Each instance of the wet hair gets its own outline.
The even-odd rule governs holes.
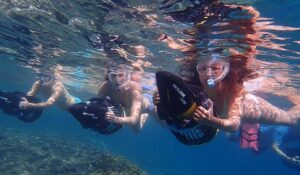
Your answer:
[[[259,75],[255,70],[249,67],[249,59],[253,59],[246,56],[248,55],[238,54],[227,56],[225,61],[229,62],[230,68],[228,74],[226,75],[222,81],[227,83],[226,84],[230,87],[227,88],[237,89],[241,89],[243,85],[243,83],[247,81],[258,77]],[[187,83],[203,88],[203,86],[201,82],[200,81],[196,66],[199,62],[204,60],[200,60],[195,56],[190,58],[189,58],[182,61],[181,64],[180,73],[183,78]]]
[[[223,59],[230,64],[230,68],[228,73],[223,80],[223,82],[225,81],[230,87],[235,89],[239,87],[242,88],[243,82],[253,79],[258,77],[259,75],[255,70],[251,68],[249,64],[253,58],[254,50],[250,48],[258,42],[246,43],[241,43],[241,41],[238,43],[240,47],[244,45],[250,46],[245,48],[241,48],[242,52],[238,52],[233,50],[227,49],[229,48],[222,45],[215,45],[207,47],[197,47],[197,43],[199,46],[199,42],[203,42],[203,37],[206,38],[207,29],[217,22],[220,22],[220,19],[226,18],[228,14],[233,11],[240,11],[243,9],[237,8],[229,8],[225,6],[221,3],[222,4],[218,4],[218,8],[223,9],[216,12],[215,16],[222,16],[222,18],[213,18],[209,17],[204,25],[195,25],[193,30],[189,30],[188,33],[194,37],[196,42],[195,47],[196,49],[192,50],[188,53],[187,57],[181,61],[180,69],[180,73],[183,78],[189,83],[198,86],[203,87],[200,81],[196,68],[197,63],[204,60],[210,59],[209,56],[215,54],[221,55],[222,59]],[[238,29],[242,28],[246,26],[248,34],[253,28],[253,24],[252,17],[250,14],[249,18],[242,20],[241,26]],[[249,38],[245,38],[246,41]],[[250,22],[248,23],[244,22]]]
[[[233,54],[235,55],[231,55],[229,61],[230,65],[230,69],[228,75],[229,78],[230,76],[230,81],[235,82],[242,85],[242,83],[251,79],[257,78],[259,74],[254,70],[251,68],[249,68],[249,59],[253,59],[246,56],[247,55],[239,54]],[[227,81],[229,81],[228,79]]]
[[[190,57],[188,58],[184,58],[186,59],[182,60],[180,64],[181,64],[179,69],[181,77],[189,84],[190,84],[198,86],[202,86],[201,82],[200,82],[196,68],[197,63],[197,59],[193,58],[195,57]]]

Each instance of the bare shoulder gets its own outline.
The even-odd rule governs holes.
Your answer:
[[[142,91],[141,83],[134,81],[130,81],[128,85],[130,90],[133,91],[143,92]]]
[[[104,81],[104,82],[100,84],[99,89],[102,89],[110,87],[109,86],[109,82],[108,81]]]
[[[55,82],[54,86],[53,84],[53,89],[56,91],[61,91],[65,89],[65,87],[63,83],[59,81],[57,82]]]
[[[244,99],[243,97],[244,100],[244,102],[247,106],[247,103],[259,103],[261,101],[266,101],[260,97],[250,93],[246,93],[248,94],[245,94]]]
[[[41,82],[38,80],[34,82],[33,85],[34,86],[40,87],[41,86]]]
[[[257,111],[261,111],[259,110],[263,109],[265,110],[270,109],[274,107],[271,103],[260,97],[252,94],[246,94],[243,102],[243,106],[245,111],[247,111],[247,109],[253,111],[251,112]]]
[[[103,97],[107,95],[109,90],[109,82],[107,81],[105,81],[101,84],[100,85],[98,91],[98,96]]]

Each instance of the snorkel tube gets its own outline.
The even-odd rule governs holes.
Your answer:
[[[228,73],[229,71],[229,66],[228,62],[226,66],[226,63],[223,68],[223,71],[221,75],[215,78],[212,77],[207,80],[207,84],[209,88],[214,88],[217,82],[219,82],[223,80]]]

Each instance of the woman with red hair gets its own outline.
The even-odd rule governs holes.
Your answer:
[[[284,111],[274,106],[261,98],[246,92],[243,86],[243,82],[256,76],[256,74],[251,69],[247,69],[241,62],[243,55],[233,55],[229,62],[225,59],[214,56],[208,60],[197,64],[197,70],[199,78],[204,90],[207,92],[211,100],[210,103],[210,108],[207,110],[200,106],[195,110],[193,117],[197,121],[210,126],[228,131],[237,131],[242,123],[240,122],[251,123],[263,123],[267,124],[290,125],[296,124],[300,116],[300,111]],[[221,111],[221,116],[218,117],[213,115],[213,104]]]

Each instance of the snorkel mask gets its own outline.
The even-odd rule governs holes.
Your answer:
[[[110,82],[113,86],[114,87],[119,90],[123,87],[127,85],[130,80],[130,73],[126,66],[122,66],[115,69],[110,69],[110,72],[108,74],[108,78]]]
[[[219,59],[219,56],[212,55],[213,59],[212,59],[205,63],[198,63],[197,66],[197,72],[201,75],[203,75],[208,76],[207,83],[207,84],[209,88],[213,88],[215,87],[216,83],[222,81],[228,73],[229,71],[230,66],[228,62],[224,61],[223,59]]]
[[[45,73],[41,73],[40,75],[39,73],[39,80],[43,86],[49,84],[51,84],[54,80],[55,79],[53,75]]]

